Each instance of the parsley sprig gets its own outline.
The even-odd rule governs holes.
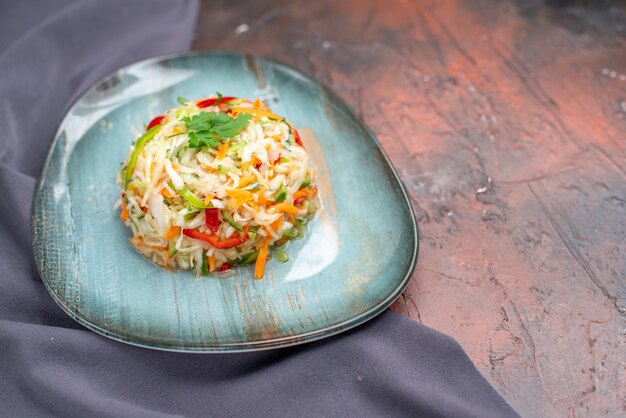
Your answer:
[[[189,148],[197,148],[207,146],[215,148],[221,145],[222,141],[235,136],[245,129],[252,115],[243,113],[234,118],[223,112],[216,113],[212,112],[203,112],[190,118],[186,116],[182,119],[187,128],[187,133],[189,137]]]

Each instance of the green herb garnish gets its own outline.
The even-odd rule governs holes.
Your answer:
[[[198,148],[203,146],[207,146],[215,148],[219,146],[224,139],[232,138],[245,129],[251,117],[251,114],[241,114],[234,118],[223,112],[216,113],[210,112],[203,112],[190,118],[185,116],[182,120],[187,128],[187,133],[190,139],[189,144],[189,148]]]

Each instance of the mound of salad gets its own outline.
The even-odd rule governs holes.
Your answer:
[[[291,123],[273,112],[257,98],[253,101],[235,97],[225,97],[218,93],[212,97],[191,101],[179,98],[181,106],[173,108],[156,117],[147,125],[145,133],[134,142],[117,178],[121,187],[120,218],[132,231],[130,242],[141,254],[161,267],[171,270],[194,270],[197,276],[227,270],[237,265],[254,263],[254,276],[258,279],[263,277],[267,260],[272,254],[281,262],[288,262],[288,256],[282,246],[290,240],[302,238],[305,225],[320,206],[315,180],[315,173],[297,131]]]

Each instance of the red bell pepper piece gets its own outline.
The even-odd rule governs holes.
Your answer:
[[[209,230],[214,233],[218,231],[220,223],[219,218],[219,208],[206,208],[205,211],[206,225]]]
[[[217,271],[224,271],[230,268],[230,266],[228,262],[224,262],[218,269],[217,267]]]
[[[197,107],[202,108],[208,107],[213,105],[217,102],[218,98],[212,98],[200,102],[196,105]],[[237,97],[223,96],[220,103],[223,103],[234,99]]]
[[[296,143],[300,146],[304,148],[300,137],[298,132],[294,127],[293,132],[295,140]]]
[[[148,131],[155,126],[161,124],[164,118],[164,116],[157,116],[149,123],[146,129],[146,131]]]
[[[243,235],[236,233],[231,236],[230,237],[220,241],[216,235],[212,234],[203,233],[196,229],[186,229],[182,231],[184,235],[194,239],[205,241],[215,248],[222,249],[234,247],[241,244],[247,240],[248,238],[247,234],[243,234]]]

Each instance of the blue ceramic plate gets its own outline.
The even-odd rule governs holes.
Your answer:
[[[336,334],[367,321],[387,308],[403,291],[414,269],[418,247],[417,230],[408,199],[394,170],[371,133],[336,95],[299,71],[271,60],[233,53],[220,52],[191,54],[147,60],[122,68],[93,87],[72,106],[55,136],[35,194],[33,213],[34,253],[39,271],[52,297],[70,316],[88,328],[119,341],[157,349],[196,352],[241,351],[292,345]],[[319,174],[318,185],[324,208],[311,223],[305,240],[288,243],[287,251],[291,260],[284,265],[272,259],[267,265],[265,279],[254,281],[252,267],[239,267],[229,278],[196,277],[190,272],[172,274],[155,266],[134,251],[128,242],[129,232],[113,208],[120,191],[114,178],[132,142],[143,129],[143,124],[166,109],[177,105],[176,97],[197,98],[214,93],[267,100],[276,113],[283,115],[298,127]]]

